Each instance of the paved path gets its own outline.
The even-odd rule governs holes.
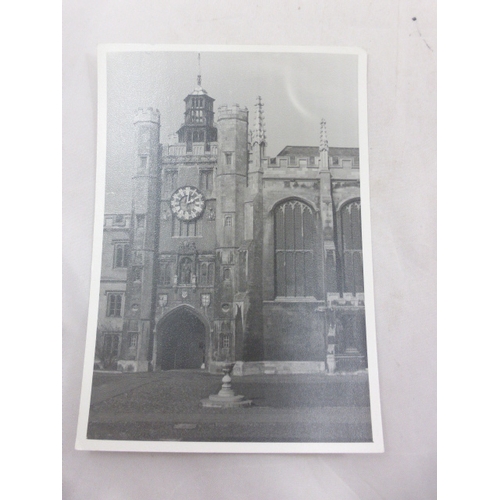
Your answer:
[[[229,408],[225,409],[201,407],[200,400],[217,393],[221,384],[221,377],[198,371],[179,371],[132,374],[95,373],[89,424],[89,438],[102,439],[215,441],[296,441],[354,442],[371,440],[371,432],[367,377],[366,373],[327,376],[323,375],[286,375],[233,377],[233,390],[254,402],[251,408]]]

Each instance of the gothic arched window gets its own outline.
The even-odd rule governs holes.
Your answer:
[[[363,293],[364,289],[363,284],[362,240],[361,231],[361,211],[360,200],[355,200],[348,203],[342,207],[340,212],[341,232],[342,240],[341,247],[343,266],[343,292],[352,294]]]
[[[287,297],[310,297],[316,295],[317,278],[315,253],[316,247],[316,219],[313,210],[306,204],[297,200],[288,200],[277,206],[274,211],[275,235],[275,264],[276,296]]]
[[[160,265],[160,280],[159,278],[160,285],[170,285],[172,281],[172,267],[171,262],[161,262]]]
[[[124,268],[128,267],[129,257],[129,244],[127,243],[119,242],[114,244],[114,258],[113,267],[118,268]]]
[[[201,262],[199,268],[199,282],[200,286],[211,286],[213,283],[213,277],[214,273],[213,270],[214,264],[210,262]]]
[[[201,227],[202,223],[200,219],[192,221],[179,221],[176,217],[172,217],[171,226],[171,233],[172,237],[190,237],[201,236]]]

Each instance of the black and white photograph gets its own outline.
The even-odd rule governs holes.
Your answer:
[[[375,453],[384,451],[379,392],[371,251],[366,54],[357,48],[101,45],[98,56],[98,129],[97,176],[91,289],[84,371],[76,445],[79,450],[262,453]]]

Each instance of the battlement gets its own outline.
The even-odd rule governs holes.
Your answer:
[[[209,148],[208,150],[205,143],[192,143],[190,151],[187,151],[187,147],[186,143],[179,143],[167,145],[166,150],[164,152],[164,158],[169,157],[183,157],[187,156],[194,157],[217,157],[217,142],[213,142],[209,144]]]
[[[232,105],[223,105],[219,106],[218,111],[218,120],[229,119],[238,119],[243,121],[248,122],[248,109],[245,107],[241,108],[237,103]]]
[[[127,213],[128,214],[105,214],[104,219],[104,228],[121,229],[129,229],[130,227],[131,214]]]
[[[160,113],[158,109],[155,110],[151,107],[147,108],[139,108],[136,112],[134,119],[134,123],[141,122],[150,122],[160,124]]]

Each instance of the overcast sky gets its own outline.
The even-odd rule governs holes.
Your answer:
[[[264,106],[268,156],[276,156],[286,145],[319,146],[320,121],[323,117],[327,121],[329,146],[358,147],[357,56],[348,54],[296,53],[201,52],[202,87],[215,99],[214,110],[224,104],[238,104],[249,109],[249,126],[253,126],[254,107],[257,96],[261,95]],[[198,52],[113,52],[108,54],[107,77],[107,161],[106,212],[129,212],[131,204],[131,181],[134,152],[134,132],[133,119],[136,109],[143,107],[158,108],[161,114],[161,142],[168,143],[168,136],[176,132],[182,124],[185,106],[184,99],[195,88],[198,71]]]

